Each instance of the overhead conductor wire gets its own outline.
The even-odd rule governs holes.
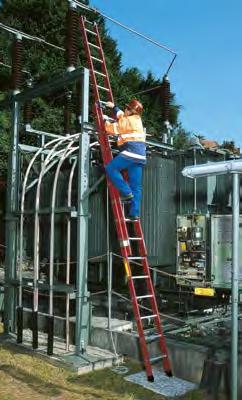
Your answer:
[[[64,51],[65,51],[65,49],[61,47],[47,41],[45,39],[30,35],[16,29],[3,24],[4,23],[0,23],[0,28],[16,35],[17,34],[18,34],[25,38],[29,40],[36,41],[40,43],[42,43],[59,50]]]
[[[139,32],[118,21],[117,20],[102,13],[98,10],[94,8],[88,6],[77,1],[73,1],[77,4],[76,5],[85,10],[93,12],[99,15],[112,22],[130,32],[140,37],[158,47],[174,55],[171,62],[166,72],[166,76],[167,75],[171,68],[177,56],[177,53],[173,50],[166,46]]]

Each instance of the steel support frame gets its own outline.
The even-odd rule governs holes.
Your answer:
[[[21,103],[48,92],[49,93],[54,89],[62,87],[78,79],[82,79],[82,117],[81,133],[79,137],[79,160],[78,183],[78,201],[77,224],[78,243],[77,250],[77,267],[76,290],[76,329],[75,333],[76,345],[76,354],[79,355],[84,352],[88,343],[90,320],[89,294],[87,290],[88,243],[88,198],[89,168],[89,134],[88,116],[89,110],[88,106],[89,100],[89,72],[86,68],[81,68],[64,74],[47,84],[41,84],[22,93],[14,95],[8,103],[1,105],[12,106],[12,127],[11,150],[9,162],[7,197],[6,230],[6,242],[7,246],[6,253],[5,292],[4,303],[5,301],[4,324],[4,328],[6,333],[14,332],[16,328],[15,323],[16,306],[17,302],[16,289],[18,246],[18,219],[17,215],[18,209],[19,175],[19,152],[21,144],[19,142],[19,110]]]
[[[88,331],[90,314],[89,299],[90,296],[87,290],[88,253],[88,235],[89,199],[86,195],[89,189],[89,146],[90,142],[88,132],[85,128],[85,123],[88,123],[89,111],[89,70],[84,69],[82,84],[82,117],[81,134],[79,138],[78,174],[78,187],[77,232],[77,242],[78,246],[77,251],[76,299],[76,316],[75,333],[76,355],[79,355],[85,351],[88,343],[89,333]]]
[[[6,334],[14,331],[15,323],[15,290],[12,285],[12,281],[16,278],[17,252],[17,239],[18,219],[16,214],[18,203],[19,177],[19,171],[18,164],[19,160],[18,155],[19,131],[19,103],[14,100],[12,111],[12,126],[11,147],[11,151],[9,161],[7,192],[6,221],[6,247],[5,270],[5,283],[4,306],[4,330]]]

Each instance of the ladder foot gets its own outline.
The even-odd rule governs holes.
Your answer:
[[[169,371],[165,371],[165,372],[168,377],[172,377],[173,375],[171,370],[167,370]]]
[[[149,382],[154,382],[154,376],[153,375],[149,375],[151,376],[147,376],[149,377],[147,378]]]

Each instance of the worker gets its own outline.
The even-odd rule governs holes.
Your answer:
[[[118,122],[111,123],[104,115],[106,133],[109,135],[118,135],[117,142],[120,152],[117,156],[106,165],[106,171],[110,180],[119,191],[121,196],[121,201],[130,201],[129,212],[129,218],[135,220],[140,218],[140,211],[142,191],[142,176],[143,168],[146,163],[146,153],[145,134],[142,122],[141,115],[143,108],[142,104],[138,100],[133,99],[126,106],[124,112],[120,110],[118,106],[111,102],[107,102],[106,106],[113,109],[113,112]],[[127,170],[128,174],[128,182],[126,181],[121,173],[122,170]]]

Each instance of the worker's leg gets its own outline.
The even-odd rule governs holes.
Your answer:
[[[140,211],[142,192],[142,179],[143,165],[141,164],[133,163],[128,169],[129,183],[134,197],[131,201],[129,211],[129,215],[132,217],[136,216],[139,217],[140,215]]]
[[[127,196],[133,193],[129,185],[124,179],[120,171],[125,170],[123,169],[128,169],[132,162],[131,158],[130,160],[126,158],[121,155],[118,155],[111,161],[107,164],[105,168],[108,176],[110,180],[113,184],[119,191],[122,196]]]

